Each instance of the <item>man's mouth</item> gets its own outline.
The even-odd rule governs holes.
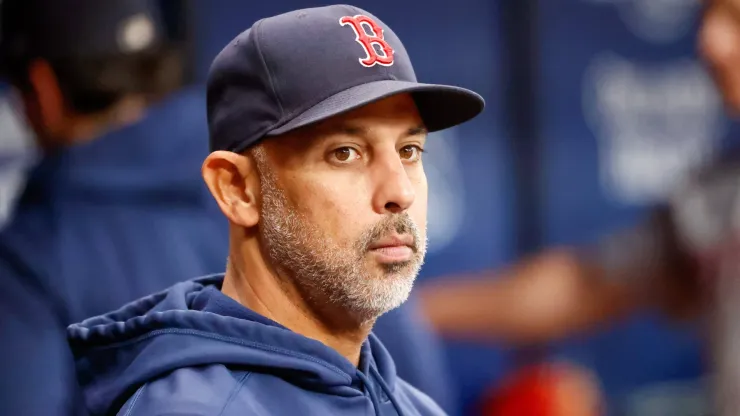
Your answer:
[[[377,256],[380,263],[394,263],[407,261],[411,259],[415,251],[415,241],[413,236],[407,234],[403,235],[394,234],[380,239],[373,243],[369,248],[371,253]]]

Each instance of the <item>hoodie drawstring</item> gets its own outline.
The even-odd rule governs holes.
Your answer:
[[[389,387],[375,368],[371,366],[370,371],[372,372],[381,388],[389,398],[396,411],[398,416],[404,416],[400,406],[391,392]],[[376,415],[381,416],[380,409],[380,403],[375,392],[372,387],[370,381],[365,374],[358,370],[357,375],[366,387],[371,400],[375,409]]]
[[[375,367],[371,367],[370,369],[374,374],[378,381],[382,389],[388,397],[393,405],[397,412],[398,416],[404,416],[403,412],[395,397],[390,390],[390,388],[385,382]]]

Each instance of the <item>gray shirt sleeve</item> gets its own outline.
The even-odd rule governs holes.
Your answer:
[[[645,222],[635,227],[623,230],[605,237],[584,253],[586,260],[598,266],[603,272],[603,278],[617,282],[630,283],[648,283],[635,281],[643,280],[649,277],[652,271],[656,270],[664,260],[665,252],[658,225],[654,222]]]

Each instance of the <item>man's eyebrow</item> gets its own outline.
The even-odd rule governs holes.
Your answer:
[[[365,137],[369,136],[370,132],[368,128],[363,126],[358,126],[346,123],[342,123],[335,126],[331,129],[333,134],[341,134],[349,136],[361,137]]]
[[[359,126],[346,123],[342,123],[333,126],[325,131],[325,134],[341,134],[350,136],[366,138],[371,135],[370,129],[364,126]],[[408,137],[424,135],[428,134],[428,129],[422,124],[410,128],[404,133],[403,137]]]
[[[428,134],[428,130],[423,124],[416,127],[411,128],[407,131],[406,136],[413,136],[426,135]]]

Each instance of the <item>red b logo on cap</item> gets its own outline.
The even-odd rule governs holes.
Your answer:
[[[367,16],[361,15],[353,16],[348,16],[342,17],[339,22],[342,26],[349,25],[354,31],[356,35],[356,40],[364,49],[367,55],[365,58],[360,58],[359,61],[364,67],[371,67],[377,64],[384,66],[391,66],[394,61],[394,51],[384,38],[383,33],[383,29],[377,23]],[[375,48],[375,44],[379,46],[382,52],[382,56]],[[363,24],[367,26],[370,31],[369,35],[363,26]]]

